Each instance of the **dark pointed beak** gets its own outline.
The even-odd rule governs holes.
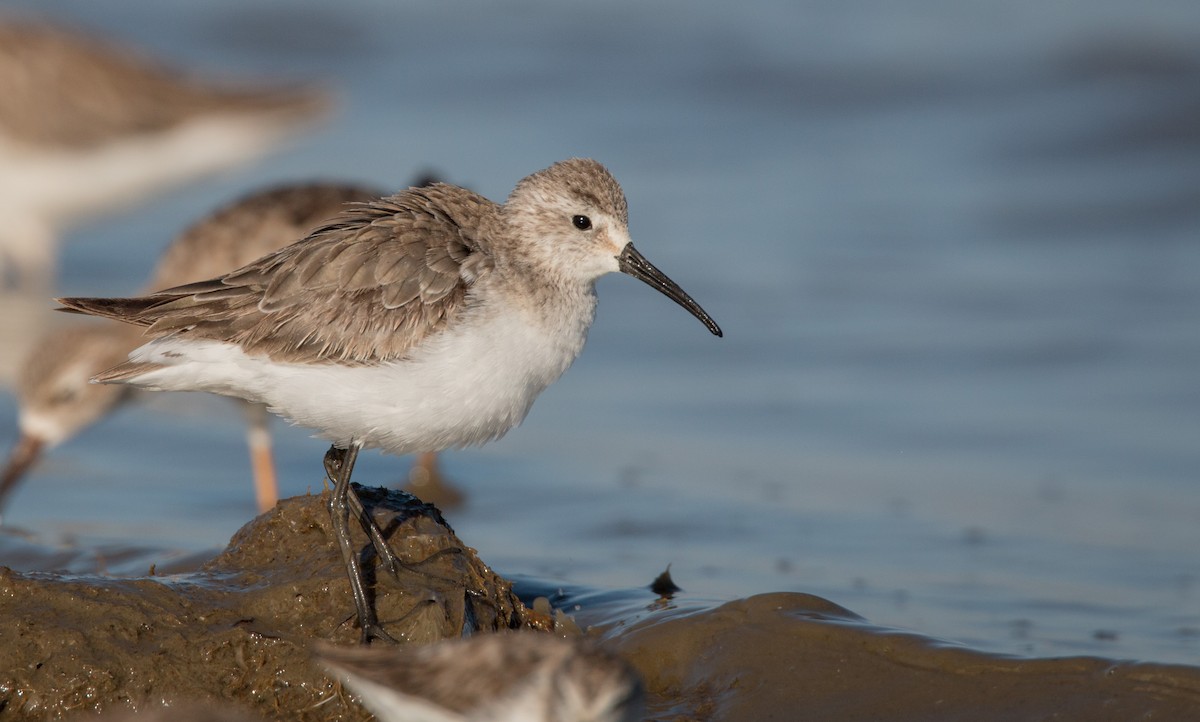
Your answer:
[[[620,271],[644,282],[666,295],[697,318],[716,336],[722,337],[723,333],[714,320],[681,288],[652,264],[629,243],[617,258]]]
[[[2,511],[12,491],[28,469],[36,462],[44,445],[42,440],[24,433],[11,452],[9,458],[0,478],[0,511]]]

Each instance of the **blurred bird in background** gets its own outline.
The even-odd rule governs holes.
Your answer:
[[[20,436],[0,477],[0,512],[25,473],[47,448],[60,444],[112,411],[132,395],[115,386],[89,383],[90,376],[125,361],[129,352],[144,342],[139,328],[109,322],[72,324],[46,333],[35,345],[20,369],[17,386]],[[146,289],[150,291],[176,286],[224,274],[301,238],[343,209],[348,202],[365,201],[382,195],[380,191],[348,184],[310,184],[286,185],[256,192],[219,210],[184,230],[163,254]],[[248,421],[247,440],[251,457],[258,509],[262,512],[274,506],[278,493],[265,408],[243,402]]]
[[[47,289],[53,276],[58,234],[87,217],[130,205],[171,187],[261,155],[285,137],[313,123],[330,105],[325,94],[312,88],[240,84],[219,84],[189,77],[123,47],[80,33],[41,22],[0,17],[0,218],[0,285]]]

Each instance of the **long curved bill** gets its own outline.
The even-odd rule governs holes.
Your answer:
[[[6,502],[12,491],[28,469],[40,456],[44,443],[41,439],[27,434],[23,434],[11,452],[6,465],[0,475],[0,511],[2,511]]]
[[[681,288],[651,263],[629,243],[617,258],[620,271],[644,282],[666,295],[697,318],[716,336],[722,337],[723,333],[715,321]]]

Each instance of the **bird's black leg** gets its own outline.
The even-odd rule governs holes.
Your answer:
[[[371,639],[380,639],[395,643],[397,642],[379,626],[377,615],[366,594],[366,586],[360,559],[354,551],[349,531],[349,514],[352,506],[356,504],[358,509],[362,508],[361,502],[350,486],[350,479],[357,456],[359,447],[352,443],[347,450],[332,446],[325,456],[326,471],[336,471],[331,477],[335,483],[329,504],[332,528],[340,549],[347,570],[362,635],[361,642],[367,645]]]
[[[369,537],[377,556],[381,560],[384,567],[393,578],[399,579],[399,569],[403,566],[387,542],[383,532],[376,522],[372,515],[368,513],[357,494],[351,486],[346,496],[350,511],[354,513],[362,527]],[[338,449],[335,445],[325,456],[325,469],[330,480],[336,483],[345,454],[345,450]]]

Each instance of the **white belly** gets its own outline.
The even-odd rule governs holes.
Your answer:
[[[201,390],[258,401],[293,423],[316,430],[319,436],[341,445],[353,442],[399,454],[479,444],[498,438],[523,420],[537,395],[560,376],[580,352],[586,335],[587,323],[568,337],[554,336],[515,315],[499,315],[443,332],[414,351],[411,359],[378,366],[341,366],[333,364],[276,363],[244,354],[240,348],[227,343],[176,336],[156,340],[132,352],[130,359],[167,365],[129,381],[140,387],[165,390]]]

